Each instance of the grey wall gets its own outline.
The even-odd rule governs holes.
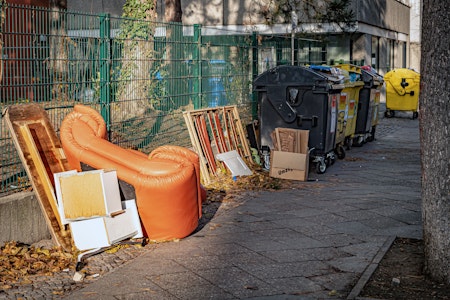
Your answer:
[[[6,242],[11,241],[17,241],[29,244],[37,242],[44,239],[50,239],[51,237],[45,220],[38,201],[33,192],[21,192],[15,194],[0,198],[0,245],[2,245]]]
[[[404,4],[394,0],[373,0],[369,1],[365,0],[354,0],[352,6],[357,16],[357,21],[378,27],[392,30],[407,34],[410,32],[410,8]]]
[[[353,59],[356,60],[360,60],[358,61],[364,60],[366,64],[370,64],[371,60],[371,35],[366,34],[362,34],[357,37],[354,38],[353,47]]]
[[[123,6],[126,0],[100,0],[102,1],[94,0],[85,0],[81,1],[67,0],[68,10],[74,11],[78,11],[88,13],[98,14],[99,13],[109,13],[113,16],[121,16],[122,14]]]

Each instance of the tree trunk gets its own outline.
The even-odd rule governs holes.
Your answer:
[[[68,84],[60,84],[63,82],[68,82],[68,59],[67,44],[68,40],[65,25],[64,11],[68,8],[65,0],[52,0],[50,3],[51,12],[50,13],[50,23],[51,25],[49,31],[49,58],[48,67],[50,70],[53,78],[52,79],[55,84],[52,85],[52,95],[53,99],[64,100],[69,100],[68,95]]]
[[[166,40],[171,42],[166,44],[165,51],[165,60],[161,66],[162,70],[165,72],[167,77],[171,78],[175,78],[179,66],[178,62],[182,51],[184,50],[180,47],[183,34],[182,31],[182,26],[175,24],[176,23],[182,24],[182,17],[181,0],[165,0],[164,3],[165,3],[164,14],[165,22],[170,23],[166,27]],[[176,95],[175,85],[174,84],[170,84],[165,87],[170,95]]]
[[[449,172],[450,150],[450,103],[449,99],[450,89],[448,81],[449,61],[450,54],[449,50],[450,38],[448,12],[450,8],[450,2],[438,0],[423,0],[422,31],[421,80],[420,109],[420,129],[422,172],[422,204],[423,229],[425,248],[425,270],[433,279],[450,284],[450,278],[450,176]]]
[[[152,80],[150,72],[153,64],[154,48],[153,39],[156,16],[156,1],[152,0],[127,1],[124,8],[124,13],[123,17],[135,19],[135,20],[124,21],[121,29],[123,34],[119,37],[123,40],[122,64],[117,95],[118,102],[114,103],[111,117],[115,122],[119,122],[137,117],[142,117],[146,111],[153,108],[149,98],[149,90],[152,84]]]
[[[165,15],[165,21],[168,22],[182,22],[182,17],[181,0],[165,0],[165,11],[164,9]]]
[[[3,53],[3,37],[4,23],[6,16],[6,10],[7,6],[5,2],[1,1],[3,2],[0,2],[0,53]],[[2,82],[3,76],[3,55],[0,55],[0,83]]]

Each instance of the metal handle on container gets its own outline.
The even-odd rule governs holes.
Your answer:
[[[310,121],[311,123],[311,127],[316,127],[318,123],[318,116],[306,117],[305,117],[301,115],[297,115],[297,125],[300,127],[302,127],[303,123],[303,121]]]

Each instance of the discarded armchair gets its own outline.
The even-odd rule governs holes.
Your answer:
[[[81,105],[75,105],[74,110],[66,116],[61,125],[60,132],[61,143],[71,168],[81,171],[81,162],[97,169],[113,169],[117,171],[118,178],[132,185],[135,190],[139,215],[146,235],[152,240],[160,241],[186,237],[196,229],[201,215],[202,189],[200,185],[198,155],[189,149],[175,146],[164,146],[156,149],[148,156],[139,151],[125,149],[106,140],[106,125],[100,114],[92,108]]]

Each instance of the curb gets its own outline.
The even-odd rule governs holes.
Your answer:
[[[390,248],[395,240],[397,236],[388,236],[384,243],[372,261],[367,267],[356,284],[353,288],[349,294],[346,299],[364,299],[362,298],[357,298],[377,268],[382,259]]]

